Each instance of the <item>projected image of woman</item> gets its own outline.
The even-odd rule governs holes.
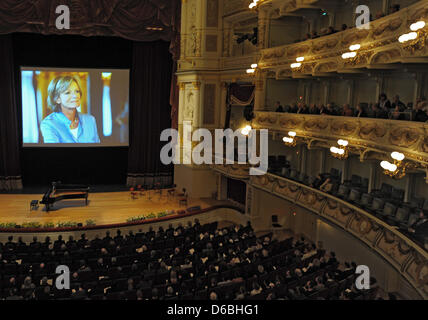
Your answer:
[[[92,115],[80,113],[77,109],[81,103],[82,90],[77,79],[71,76],[60,76],[51,81],[48,87],[48,105],[53,112],[42,121],[40,127],[43,137],[45,143],[100,143],[95,119]]]

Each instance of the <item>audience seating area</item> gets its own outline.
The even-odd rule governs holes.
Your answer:
[[[369,180],[358,175],[352,175],[350,180],[346,180],[341,184],[341,172],[333,167],[329,173],[324,173],[316,177],[310,177],[290,167],[288,162],[281,162],[277,159],[284,156],[269,156],[269,167],[268,172],[275,174],[318,189],[329,178],[332,185],[331,190],[324,191],[334,196],[352,204],[368,212],[381,219],[392,226],[396,227],[403,233],[417,242],[423,247],[428,238],[428,234],[412,234],[407,231],[418,219],[421,211],[427,216],[428,214],[428,198],[413,198],[408,202],[404,202],[404,190],[395,188],[387,183],[382,183],[381,188],[373,190],[369,193],[368,188]]]
[[[424,122],[428,121],[428,102],[424,99],[419,99],[414,107],[412,102],[405,104],[399,100],[399,96],[396,96],[395,100],[391,103],[385,95],[385,100],[380,100],[376,103],[361,103],[354,108],[348,104],[342,106],[338,106],[333,103],[329,103],[326,107],[324,104],[312,104],[309,106],[303,103],[295,103],[281,107],[279,100],[275,106],[275,112],[279,112],[303,114],[323,115],[338,116],[379,118],[384,119],[413,121]]]
[[[105,300],[134,300],[157,299],[163,300],[218,299],[299,299],[374,299],[377,291],[376,281],[372,279],[372,289],[360,291],[355,288],[355,263],[338,264],[334,253],[326,254],[324,250],[317,250],[315,246],[302,238],[298,240],[291,238],[279,241],[269,234],[256,237],[250,223],[246,226],[235,226],[219,229],[216,223],[200,225],[196,218],[194,225],[173,227],[163,230],[133,233],[123,236],[119,229],[114,239],[108,232],[103,239],[97,237],[89,242],[83,234],[77,242],[72,237],[65,242],[60,235],[54,242],[48,238],[42,243],[35,238],[28,246],[20,238],[16,243],[11,236],[7,243],[0,243],[0,300],[72,300],[76,299]],[[70,269],[72,290],[56,290],[55,285],[55,270],[58,265],[67,265]]]

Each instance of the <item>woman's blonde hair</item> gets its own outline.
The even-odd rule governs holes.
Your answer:
[[[60,95],[66,91],[70,86],[72,82],[75,82],[78,87],[80,92],[81,97],[82,93],[81,87],[78,79],[72,76],[59,76],[51,81],[48,87],[48,95],[47,102],[48,106],[52,111],[57,112],[61,112],[61,105],[56,102]]]

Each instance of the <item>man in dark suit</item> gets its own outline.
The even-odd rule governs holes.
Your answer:
[[[81,248],[83,248],[87,245],[88,241],[86,238],[85,234],[82,234],[81,237],[77,243],[77,246]]]
[[[281,104],[280,105],[280,101],[277,101],[275,104],[275,112],[284,112],[284,110]]]
[[[64,240],[62,239],[62,235],[59,235],[57,240],[54,243],[54,250],[57,251],[60,249],[63,244],[65,244]]]
[[[408,230],[410,233],[414,235],[415,239],[422,243],[423,246],[425,241],[425,240],[428,236],[428,219],[425,212],[421,209],[419,212],[419,217],[417,221],[410,226]]]
[[[6,250],[9,251],[14,251],[16,248],[16,244],[17,243],[13,242],[13,236],[9,236],[8,238],[8,242],[5,245]]]
[[[41,243],[37,241],[37,237],[35,236],[33,237],[33,241],[34,242],[30,243],[30,250],[34,252],[37,251],[39,251],[41,247]]]

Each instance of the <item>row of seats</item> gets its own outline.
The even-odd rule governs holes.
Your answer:
[[[359,207],[390,224],[397,227],[403,231],[405,231],[418,220],[419,214],[419,210],[428,211],[428,199],[420,198],[413,198],[408,202],[404,202],[405,191],[401,189],[396,188],[389,184],[383,182],[380,189],[374,189],[368,192],[369,179],[353,174],[350,179],[341,184],[341,171],[334,168],[332,168],[329,173],[320,174],[325,180],[328,176],[333,182],[334,186],[329,193],[339,198]],[[310,186],[314,183],[316,177],[311,177],[289,166],[280,166],[278,159],[284,156],[269,156],[273,164],[269,163],[269,172],[301,183]]]

